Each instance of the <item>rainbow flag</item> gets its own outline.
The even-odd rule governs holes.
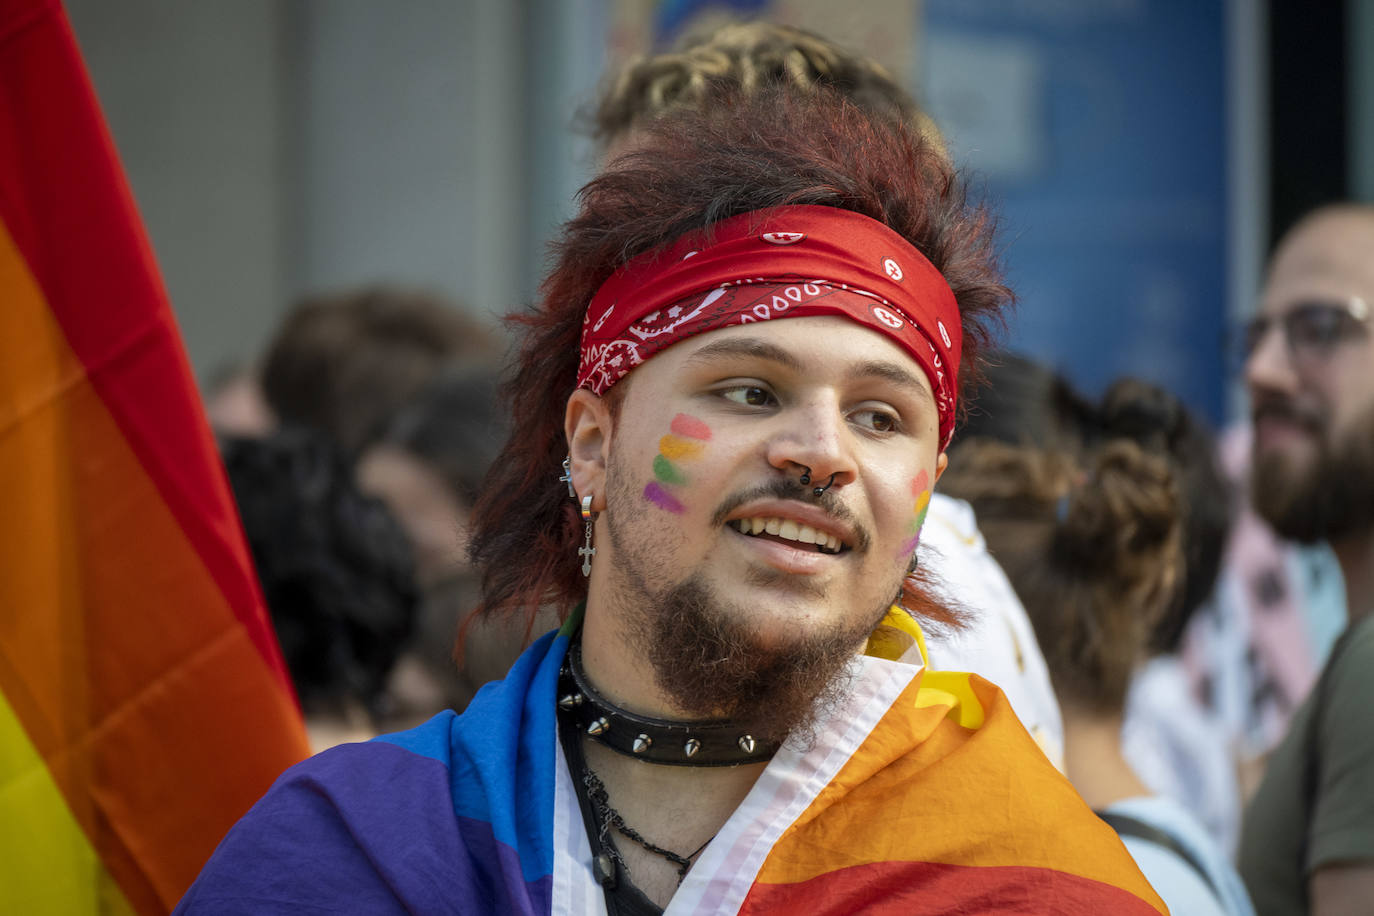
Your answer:
[[[927,671],[902,642],[922,641],[906,613],[895,608],[858,665],[848,696],[819,726],[811,748],[783,747],[685,877],[666,914],[763,914],[1054,913],[1069,916],[1160,916],[1167,911],[1111,828],[1098,819],[1041,752],[998,689],[974,675]],[[484,687],[460,717],[449,711],[410,731],[331,749],[291,769],[230,833],[181,905],[182,913],[333,911],[593,916],[606,910],[575,791],[556,736],[556,687],[576,617],[559,633],[545,635],[518,660],[505,680]]]
[[[0,913],[164,913],[174,906],[226,831],[284,768],[309,753],[299,712],[266,615],[230,495],[155,265],[64,13],[56,0],[0,0]]]

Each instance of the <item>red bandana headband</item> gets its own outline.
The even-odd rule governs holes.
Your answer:
[[[956,300],[944,278],[920,252],[885,224],[854,212],[830,207],[806,205],[780,207],[738,215],[715,225],[709,237],[698,231],[629,262],[601,286],[590,303],[584,320],[577,385],[600,395],[636,367],[661,350],[688,337],[721,328],[781,318],[829,315],[843,316],[891,337],[922,367],[932,387],[940,421],[941,449],[947,446],[953,433],[962,327]]]

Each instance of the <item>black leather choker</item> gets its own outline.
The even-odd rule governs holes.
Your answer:
[[[559,678],[559,713],[568,718],[582,731],[604,745],[622,754],[653,763],[681,766],[732,766],[768,761],[776,752],[780,744],[756,739],[729,721],[681,722],[637,715],[613,705],[592,688],[582,668],[580,644],[574,643],[569,650]]]

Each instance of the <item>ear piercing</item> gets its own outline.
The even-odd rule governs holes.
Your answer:
[[[596,548],[592,546],[593,528],[595,514],[591,509],[593,496],[589,494],[582,497],[581,502],[581,515],[585,525],[585,544],[577,550],[578,554],[583,558],[581,570],[584,577],[590,577],[592,559],[596,552]]]

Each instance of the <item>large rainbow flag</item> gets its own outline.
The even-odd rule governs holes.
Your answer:
[[[0,0],[0,913],[159,913],[171,910],[229,827],[287,766],[309,753],[302,723],[252,572],[251,561],[158,274],[64,13],[56,0]]]
[[[821,723],[811,748],[783,747],[693,866],[666,910],[666,916],[910,914],[1053,913],[1065,916],[1163,916],[1167,911],[1110,827],[1098,818],[1039,750],[997,688],[973,675],[927,671],[901,643],[902,633],[920,634],[906,613],[895,608],[859,663],[848,698]],[[449,711],[410,731],[331,749],[291,769],[230,833],[183,902],[183,913],[385,912],[593,916],[606,911],[574,787],[556,737],[556,686],[576,617],[557,634],[547,634],[522,655],[505,680],[485,686],[460,717]]]

